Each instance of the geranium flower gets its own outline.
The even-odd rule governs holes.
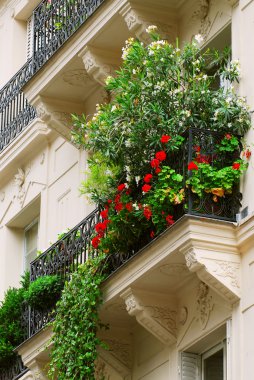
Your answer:
[[[104,219],[107,219],[108,215],[108,209],[105,209],[100,212],[100,216]]]
[[[146,183],[150,183],[153,176],[151,175],[153,174],[146,174],[144,178],[144,182]]]
[[[239,170],[240,168],[240,163],[235,162],[234,164],[233,162],[232,168],[235,170]]]
[[[200,152],[201,151],[201,147],[197,145],[196,144],[193,148],[195,152]]]
[[[151,207],[146,207],[148,206],[144,207],[143,214],[147,220],[151,220],[150,219],[152,215],[152,212],[150,208]]]
[[[150,167],[157,168],[158,168],[159,164],[160,166],[160,161],[159,160],[155,158],[156,159],[151,160],[150,165],[152,166]]]
[[[125,183],[120,184],[117,188],[119,192],[120,191],[124,190],[126,186]]]
[[[104,232],[106,230],[107,226],[108,223],[105,221],[104,222],[100,222],[95,225],[95,228],[96,232],[101,233],[99,232]]]
[[[225,137],[228,141],[229,140],[232,138],[232,135],[228,133],[225,135]]]
[[[146,184],[142,186],[142,191],[146,193],[146,192],[150,191],[151,187],[151,185]]]
[[[171,138],[171,136],[167,135],[162,135],[161,139],[159,140],[163,143],[167,143]]]
[[[166,221],[168,225],[172,225],[174,223],[173,216],[169,214],[166,216]]]
[[[249,159],[251,156],[251,151],[248,149],[246,149],[243,153],[242,155],[244,155],[242,156],[247,158],[245,159]]]
[[[159,151],[155,154],[155,158],[160,161],[164,161],[166,158],[166,152],[164,151]]]
[[[198,166],[194,163],[196,162],[191,161],[188,165],[188,170],[198,170]]]
[[[157,167],[159,168],[156,168],[155,173],[158,174],[161,172],[161,168]]]
[[[91,243],[93,247],[93,248],[97,249],[101,241],[99,237],[97,236],[95,236],[91,241]]]
[[[153,239],[155,235],[155,232],[153,231],[151,231],[150,234],[151,239]]]
[[[123,208],[123,203],[119,202],[120,203],[116,203],[115,208],[116,211],[120,212]]]
[[[106,201],[108,202],[107,203],[110,205],[112,202],[112,200],[110,199]]]
[[[130,213],[132,210],[132,203],[130,202],[126,204],[125,207]]]

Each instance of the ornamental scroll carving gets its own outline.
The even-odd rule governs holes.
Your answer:
[[[17,174],[14,175],[14,182],[17,187],[17,198],[22,206],[26,192],[25,185],[26,185],[25,182],[28,175],[31,169],[30,167],[25,170],[21,169],[23,168],[18,168],[18,170]]]
[[[207,325],[210,315],[211,311],[212,311],[214,306],[212,298],[213,297],[209,295],[209,287],[203,282],[202,281],[199,285],[197,293],[197,312],[198,316],[197,319],[200,323],[202,330],[203,328],[204,330]]]
[[[239,274],[240,264],[238,263],[234,263],[226,261],[218,261],[217,259],[216,264],[216,268],[214,269],[214,273],[220,277],[229,278],[230,282],[233,287],[240,288],[239,279]]]

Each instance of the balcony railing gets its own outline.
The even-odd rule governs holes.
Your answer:
[[[27,81],[32,77],[32,68],[31,63],[33,61],[29,60],[2,89],[0,92],[0,151],[4,149],[36,116],[35,110],[28,102],[22,90],[22,88]]]
[[[23,364],[23,363],[20,356],[16,356],[7,368],[1,368],[0,375],[0,380],[17,380],[23,376],[28,370]]]
[[[52,56],[77,30],[96,10],[102,4],[104,0],[43,0],[38,7],[34,10],[32,18],[33,18],[33,49],[32,56],[26,63],[0,91],[0,152],[13,141],[18,134],[36,117],[36,113],[33,107],[29,104],[22,91],[22,88],[31,78]]]
[[[95,226],[100,220],[100,215],[98,208],[80,223],[30,264],[31,282],[42,276],[47,275],[60,274],[65,280],[69,278],[71,273],[76,270],[79,265],[85,262],[93,250],[91,250],[91,239]],[[223,220],[234,221],[240,206],[240,194],[236,185],[231,194],[228,194],[223,197],[217,197],[215,201],[211,192],[200,198],[188,189],[185,203],[176,206],[174,217],[175,220],[179,219],[183,214],[196,215]],[[196,146],[198,145],[203,154],[208,158],[210,166],[218,165],[218,154],[217,145],[225,135],[220,133],[192,128],[184,135],[185,139],[181,150],[175,155],[170,156],[171,166],[187,180],[191,174],[187,169],[188,163],[196,158]],[[29,338],[33,335],[48,323],[53,317],[51,310],[41,311],[30,309],[27,315],[28,333]],[[109,256],[108,275],[118,269],[151,240],[148,233],[148,238],[145,237],[136,244],[135,248],[126,254],[119,253]],[[239,157],[239,148],[235,152],[220,156],[220,166],[224,167]]]
[[[33,13],[33,52],[34,72],[38,71],[48,60],[76,31],[98,8],[102,4],[104,0],[43,0]]]

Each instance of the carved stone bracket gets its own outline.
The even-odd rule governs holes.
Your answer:
[[[222,253],[204,249],[192,248],[190,248],[181,250],[185,254],[186,265],[191,272],[196,272],[199,279],[213,289],[231,303],[237,302],[240,298],[240,256],[234,253]]]
[[[143,326],[146,330],[152,334],[165,345],[170,345],[176,342],[177,329],[176,324],[176,311],[164,306],[158,305],[146,306],[136,294],[135,295],[130,287],[120,296],[124,299],[128,313],[132,316],[135,316],[138,323]]]
[[[121,16],[123,17],[130,32],[134,33],[139,40],[147,43],[151,42],[150,38],[146,30],[150,25],[156,25],[158,29],[158,32],[162,38],[170,41],[174,41],[176,37],[176,31],[173,25],[168,24],[168,20],[164,20],[160,15],[156,14],[156,10],[154,9],[150,12],[150,16],[141,10],[133,9],[129,3],[120,11]]]
[[[113,52],[105,51],[101,49],[89,47],[86,46],[79,54],[79,56],[83,61],[87,74],[91,77],[97,82],[103,86],[105,85],[105,79],[109,76],[113,76],[118,66],[118,59],[119,59],[118,55]]]
[[[71,113],[75,112],[78,113],[82,113],[82,108],[83,108],[81,104],[72,104],[69,102],[61,102],[55,99],[44,98],[39,96],[34,100],[33,105],[36,109],[38,117],[44,122],[53,130],[54,130],[68,140],[70,140],[71,136],[70,134],[72,123],[71,117]]]

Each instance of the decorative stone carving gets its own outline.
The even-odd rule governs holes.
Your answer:
[[[218,261],[217,259],[216,264],[216,268],[214,269],[214,273],[222,277],[226,277],[230,278],[231,285],[234,287],[239,288],[240,288],[239,280],[239,276],[238,273],[240,268],[240,264],[231,262],[223,261]]]
[[[116,56],[111,52],[104,51],[100,49],[97,49],[85,47],[79,54],[83,61],[87,74],[93,78],[96,81],[103,86],[105,85],[105,79],[109,76],[113,76],[117,67],[116,60]]]
[[[90,78],[85,69],[79,69],[75,70],[72,70],[68,71],[63,74],[63,81],[73,86],[81,87],[89,85],[91,85],[92,82]]]
[[[179,322],[182,326],[186,323],[188,316],[188,311],[187,307],[183,306],[180,310],[179,315]]]
[[[138,11],[131,8],[129,4],[120,11],[120,13],[124,19],[129,30],[136,35],[139,40],[149,44],[151,41],[150,37],[146,30],[150,25],[156,25],[158,29],[158,33],[160,34],[161,38],[171,41],[175,40],[176,34],[174,29],[172,25],[167,24],[160,21],[159,17],[155,20],[153,19],[149,20],[138,12]],[[152,13],[154,15],[154,9]]]
[[[176,342],[176,312],[167,308],[156,305],[150,306],[144,306],[136,295],[132,292],[131,288],[130,288],[120,295],[125,300],[127,312],[132,316],[135,316],[138,323],[142,325],[147,331],[151,333],[164,344],[168,345],[172,344]]]
[[[119,361],[123,363],[126,367],[131,368],[132,364],[131,351],[131,347],[129,343],[124,342],[121,340],[115,338],[113,339],[105,339],[105,340],[109,347],[109,352],[111,352]]]
[[[66,127],[70,127],[72,124],[71,115],[68,113],[67,112],[53,111],[52,114],[52,118],[56,120]]]
[[[200,21],[200,27],[198,33],[200,33],[202,36],[204,40],[206,40],[210,30],[212,24],[209,14],[211,4],[211,0],[199,0],[198,10],[194,12],[193,16],[191,16],[195,19],[201,20]]]
[[[210,315],[210,313],[213,309],[214,304],[213,304],[212,300],[212,296],[209,296],[209,287],[203,282],[202,281],[199,285],[197,295],[197,307],[198,319],[201,325],[202,330],[203,328],[204,330],[208,322]]]
[[[195,272],[201,281],[205,282],[210,287],[216,291],[231,303],[238,301],[240,297],[240,287],[239,283],[240,271],[240,264],[238,256],[236,254],[227,252],[222,253],[224,260],[218,260],[218,252],[214,252],[211,250],[203,250],[199,249],[190,248],[182,250],[185,256],[186,261],[186,265],[191,272]]]
[[[19,199],[20,205],[22,205],[25,195],[25,181],[27,176],[30,171],[30,169],[26,171],[25,172],[22,168],[18,168],[18,172],[17,173],[14,177],[14,182],[18,189],[17,197],[18,201]]]
[[[177,263],[173,263],[171,264],[167,264],[160,267],[160,272],[168,276],[185,276],[189,274],[189,272],[185,265],[183,264]]]
[[[145,309],[149,311],[152,318],[154,318],[157,322],[163,326],[169,331],[170,331],[172,335],[176,337],[177,330],[176,321],[176,311],[173,311],[166,307],[150,306],[146,306]]]

